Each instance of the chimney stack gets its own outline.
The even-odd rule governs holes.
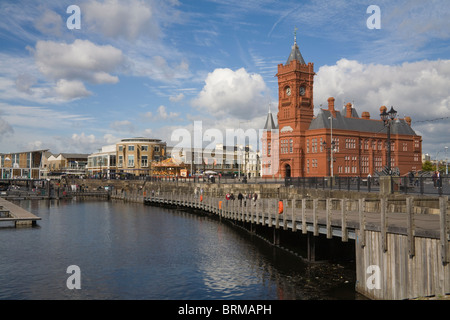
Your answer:
[[[408,116],[404,118],[408,125],[411,126],[411,118]]]
[[[362,114],[362,118],[366,120],[369,120],[370,118],[370,113],[366,111],[365,110]]]
[[[330,111],[331,115],[334,117],[336,117],[336,112],[334,106],[335,98],[331,97],[328,100],[328,111]]]
[[[352,105],[351,103],[347,103],[346,108],[346,117],[352,117]]]

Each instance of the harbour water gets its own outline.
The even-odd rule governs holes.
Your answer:
[[[29,300],[82,299],[183,300],[283,300],[310,300],[359,299],[354,289],[355,281],[352,269],[337,263],[310,264],[293,254],[271,245],[259,238],[226,222],[187,212],[118,201],[94,201],[82,200],[50,201],[44,200],[36,201],[24,200],[17,203],[42,218],[37,227],[17,228],[0,224],[0,299]],[[74,265],[79,266],[81,289],[69,289],[66,282],[72,273],[67,273],[67,268]]]

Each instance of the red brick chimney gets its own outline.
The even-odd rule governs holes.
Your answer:
[[[362,118],[366,120],[369,120],[370,118],[370,113],[366,111],[365,110],[362,114]]]
[[[352,117],[352,105],[351,103],[347,103],[346,108],[346,117]]]
[[[411,125],[411,118],[408,116],[404,118],[404,119],[410,127]]]
[[[336,112],[334,106],[335,98],[331,97],[328,100],[328,109],[331,113],[334,116],[332,117],[336,117]]]

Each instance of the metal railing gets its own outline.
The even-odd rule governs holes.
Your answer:
[[[318,177],[316,178],[285,178],[285,187],[294,187],[308,189],[319,189],[351,191],[366,192],[380,192],[380,181],[378,177],[363,178],[359,177]],[[393,176],[391,179],[391,191],[396,193],[430,195],[450,195],[450,177],[442,177],[439,179],[433,179],[433,177],[423,177],[423,176],[412,178],[408,176],[397,177]]]

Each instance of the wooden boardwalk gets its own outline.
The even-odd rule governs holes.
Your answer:
[[[204,196],[202,201],[197,197],[173,193],[162,193],[157,196],[144,199],[144,203],[151,205],[173,206],[198,210],[230,220],[270,227],[274,233],[274,244],[276,244],[277,229],[291,230],[307,235],[309,251],[315,250],[314,238],[321,234],[331,241],[341,238],[344,243],[351,239],[355,240],[356,291],[374,299],[407,299],[450,294],[450,258],[448,206],[448,196],[439,198],[439,214],[415,214],[413,198],[407,198],[403,212],[391,212],[388,201],[383,198],[377,200],[317,199],[304,198],[289,200],[270,199],[248,200],[246,205],[237,200],[232,201],[210,196]],[[372,276],[380,280],[372,285]],[[280,200],[283,205],[283,211],[279,214]]]
[[[37,220],[41,220],[41,218],[33,214],[17,205],[14,204],[0,197],[0,222],[14,222],[15,226],[31,226],[36,225]]]
[[[389,212],[388,202],[384,199],[380,199],[374,204],[374,200],[362,199],[355,200],[339,199],[302,199],[284,200],[263,198],[255,201],[247,199],[242,201],[236,200],[227,200],[212,196],[204,196],[202,200],[198,197],[172,193],[163,193],[157,196],[145,198],[144,203],[149,204],[163,204],[202,210],[209,213],[234,220],[266,225],[270,227],[289,229],[293,231],[312,232],[316,235],[325,233],[329,239],[333,236],[342,237],[343,241],[357,238],[357,231],[361,229],[380,232],[384,234],[391,233],[407,235],[411,237],[424,237],[440,239],[443,229],[441,215],[414,213],[412,197],[407,199],[405,212]],[[447,202],[443,200],[441,209],[446,216]],[[283,212],[279,213],[279,201],[283,202]]]

